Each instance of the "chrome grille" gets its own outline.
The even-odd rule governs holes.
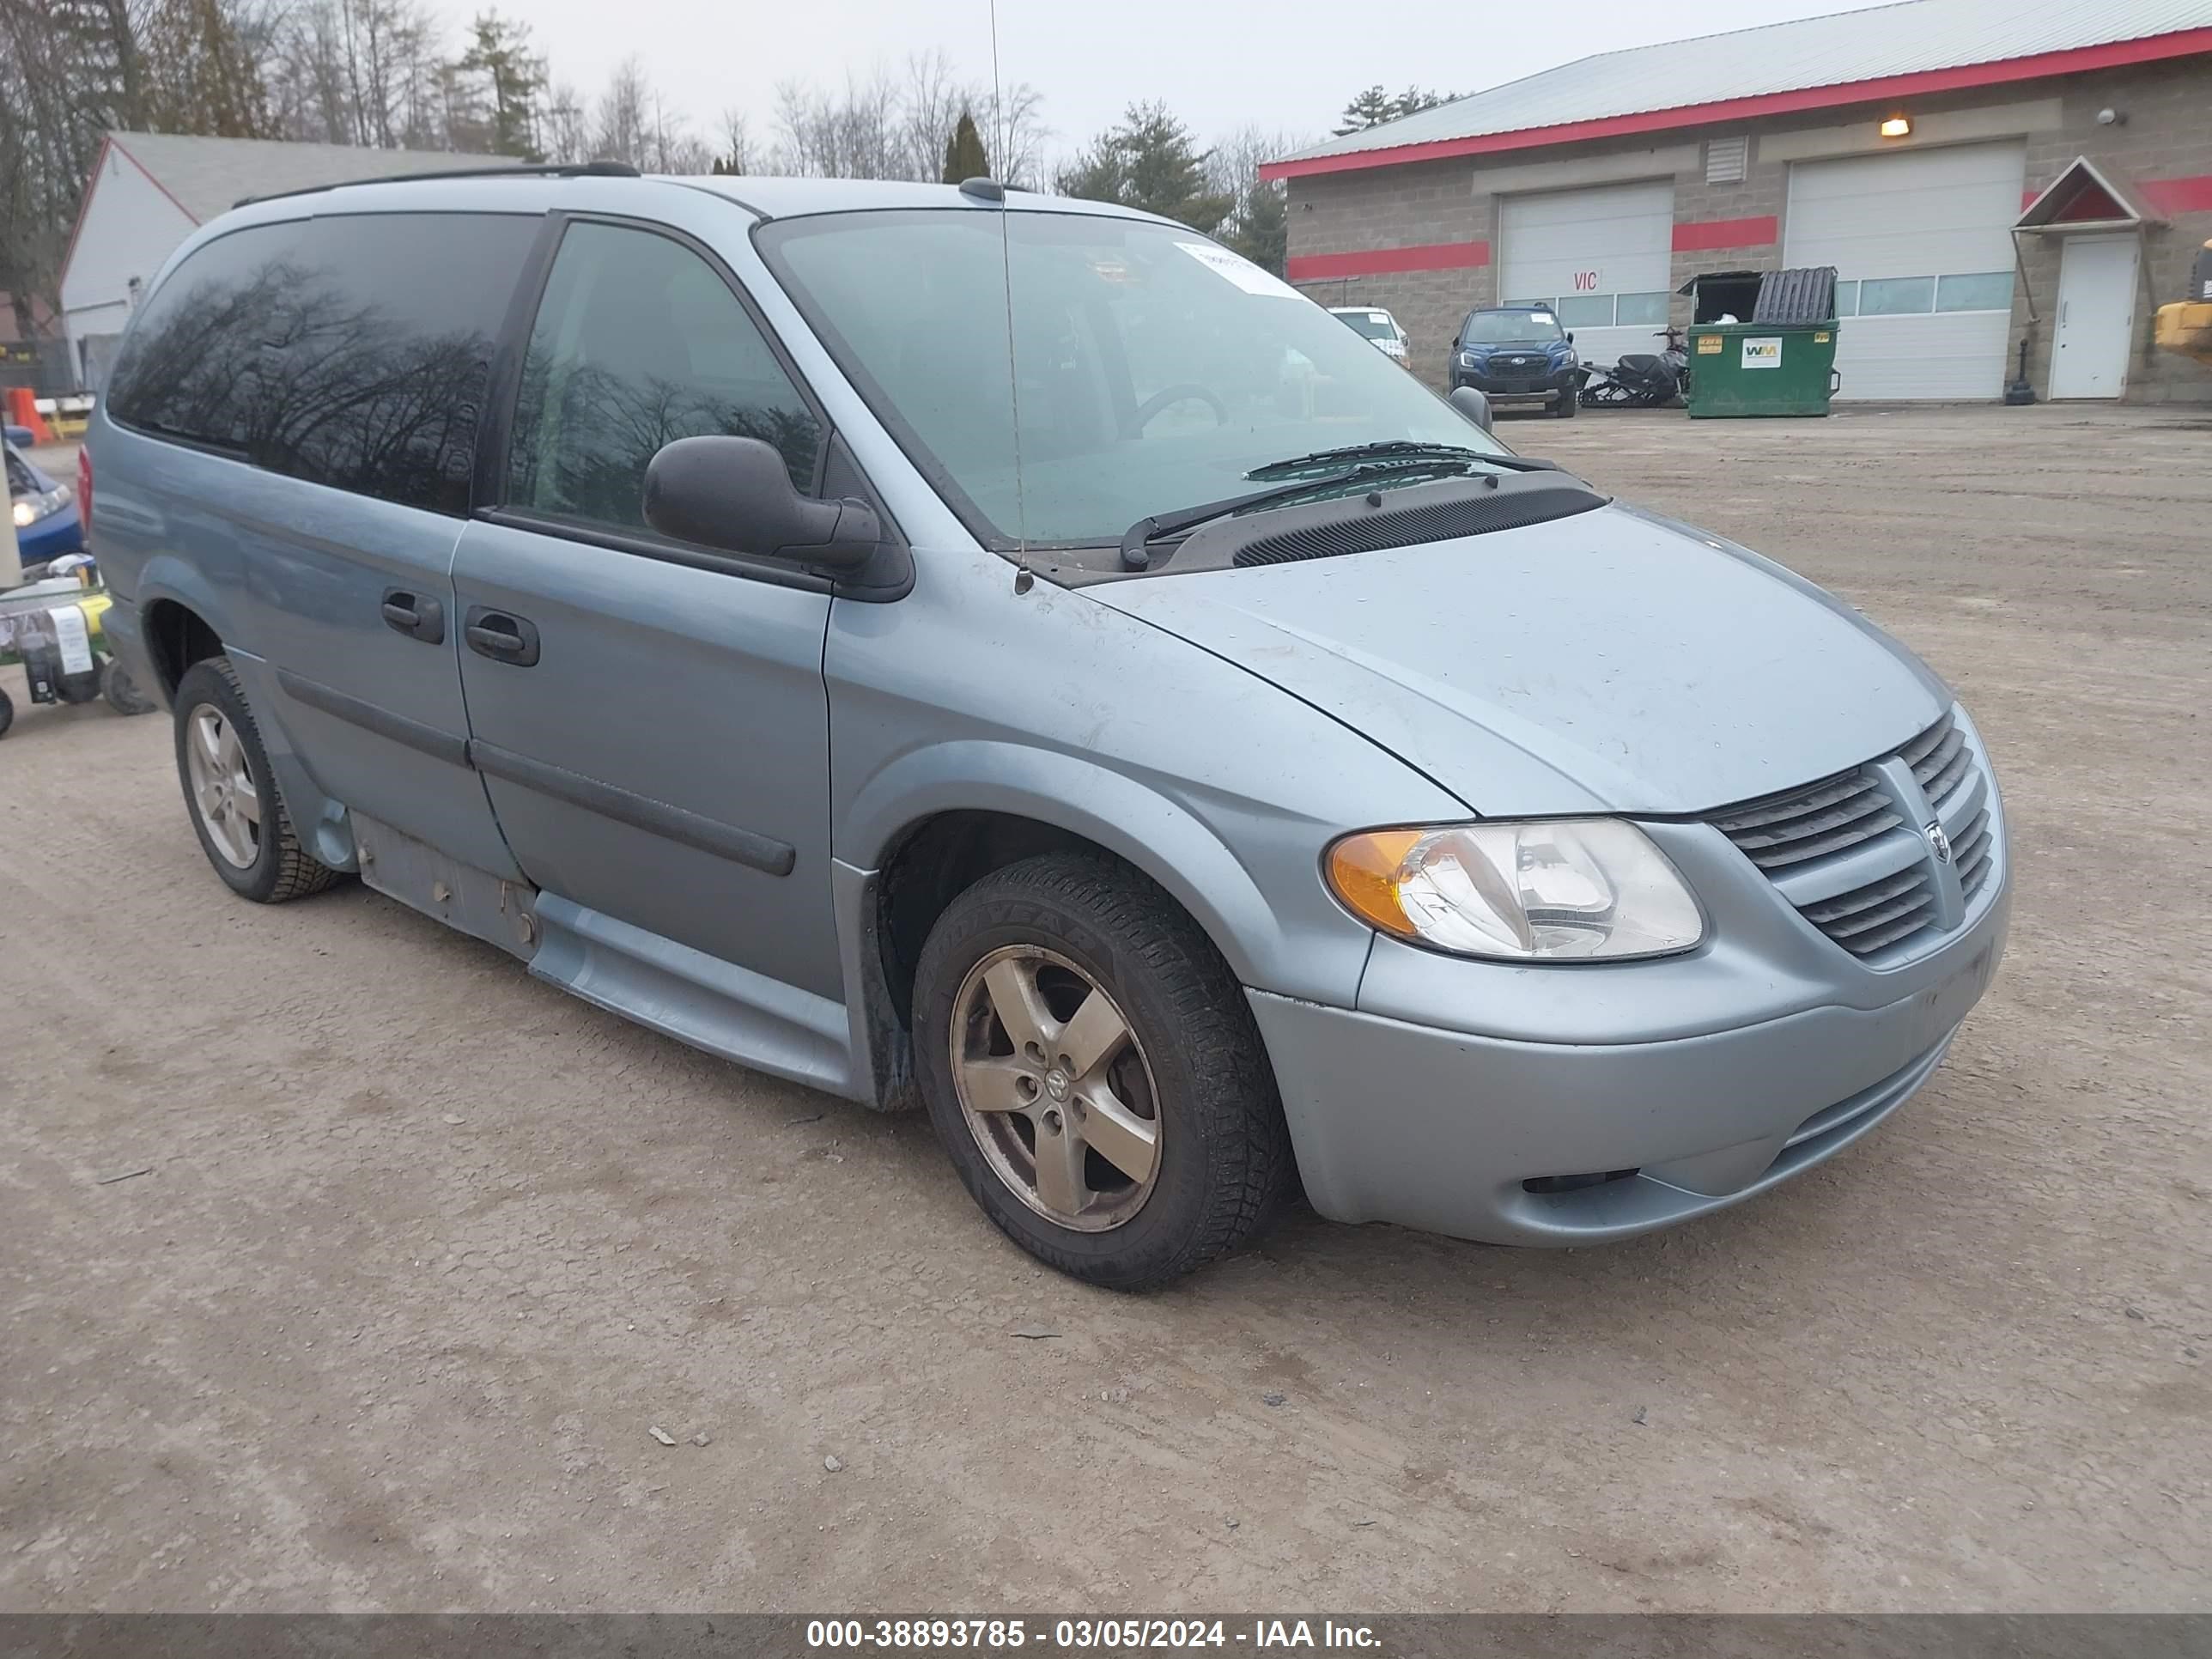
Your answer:
[[[1707,819],[1769,878],[1805,918],[1830,939],[1863,960],[1893,961],[1935,942],[1947,900],[1944,873],[1921,824],[1910,823],[1878,771],[1879,761],[1800,788],[1735,806]],[[1911,770],[1948,840],[1962,899],[1970,902],[1989,880],[1996,852],[1986,781],[1966,733],[1948,714],[1899,750],[1895,758]]]
[[[1710,820],[1761,868],[1771,871],[1848,848],[1903,823],[1877,781],[1866,773],[1856,772],[1783,798],[1771,799]]]

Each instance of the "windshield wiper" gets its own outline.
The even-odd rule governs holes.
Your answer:
[[[1553,462],[1455,445],[1403,441],[1383,441],[1372,443],[1329,449],[1268,463],[1249,471],[1244,477],[1256,481],[1285,475],[1304,469],[1351,461],[1381,460],[1395,458],[1459,459],[1466,462],[1494,465],[1515,471],[1561,470]]]
[[[1331,475],[1307,478],[1142,519],[1129,526],[1120,543],[1121,561],[1126,569],[1142,570],[1151,567],[1152,544],[1179,538],[1209,521],[1249,509],[1286,502],[1310,495],[1370,481],[1424,476],[1450,476],[1464,473],[1470,459],[1489,459],[1474,451],[1461,451],[1448,446],[1410,446],[1432,453],[1425,457],[1362,465]]]

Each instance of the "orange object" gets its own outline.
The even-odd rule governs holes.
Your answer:
[[[8,419],[9,422],[27,428],[33,433],[34,443],[45,444],[54,441],[54,435],[37,410],[35,392],[28,387],[7,388]]]

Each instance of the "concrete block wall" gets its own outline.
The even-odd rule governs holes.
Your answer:
[[[1678,289],[1694,274],[1778,264],[1792,161],[1885,149],[1875,129],[1890,106],[1874,102],[1646,138],[1596,142],[1290,179],[1290,252],[1294,262],[1327,255],[1379,256],[1456,244],[1449,264],[1299,280],[1300,288],[1324,303],[1387,307],[1413,336],[1413,367],[1428,383],[1442,386],[1449,343],[1468,310],[1496,302],[1500,200],[1510,194],[1638,179],[1672,179],[1677,234],[1669,286]],[[2212,179],[2212,58],[2201,57],[1908,100],[1917,146],[2018,137],[2027,143],[2027,189],[2039,191],[2079,155],[2114,168],[2122,182],[2200,180],[2184,198],[2195,202]],[[2155,307],[2179,298],[2197,249],[2212,234],[2212,205],[2179,210],[2145,232],[2137,351],[2130,364],[2130,401],[2212,401],[2212,372],[2150,343]],[[2061,251],[2057,236],[2021,236],[2025,283],[2016,283],[2007,377],[2027,341],[2030,382],[2040,398],[2045,386]],[[1706,142],[1741,135],[1750,139],[1744,179],[1720,185],[1705,183]],[[1687,325],[1690,301],[1676,297],[1670,320]],[[2110,106],[2125,121],[2100,125],[2096,112]]]

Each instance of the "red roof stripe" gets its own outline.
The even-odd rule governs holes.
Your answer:
[[[1476,268],[1488,264],[1491,251],[1487,240],[1470,241],[1291,257],[1287,262],[1287,276],[1295,283],[1403,272]]]
[[[1776,216],[1761,216],[1726,220],[1675,223],[1673,229],[1672,246],[1674,252],[1693,252],[1771,245],[1778,240],[1779,227]]]
[[[1534,148],[1595,138],[1655,132],[1715,122],[1813,110],[2012,82],[2212,52],[2212,27],[2142,39],[2049,52],[2016,58],[1586,120],[1542,127],[1264,164],[1260,172],[1264,179],[1285,179]]]

